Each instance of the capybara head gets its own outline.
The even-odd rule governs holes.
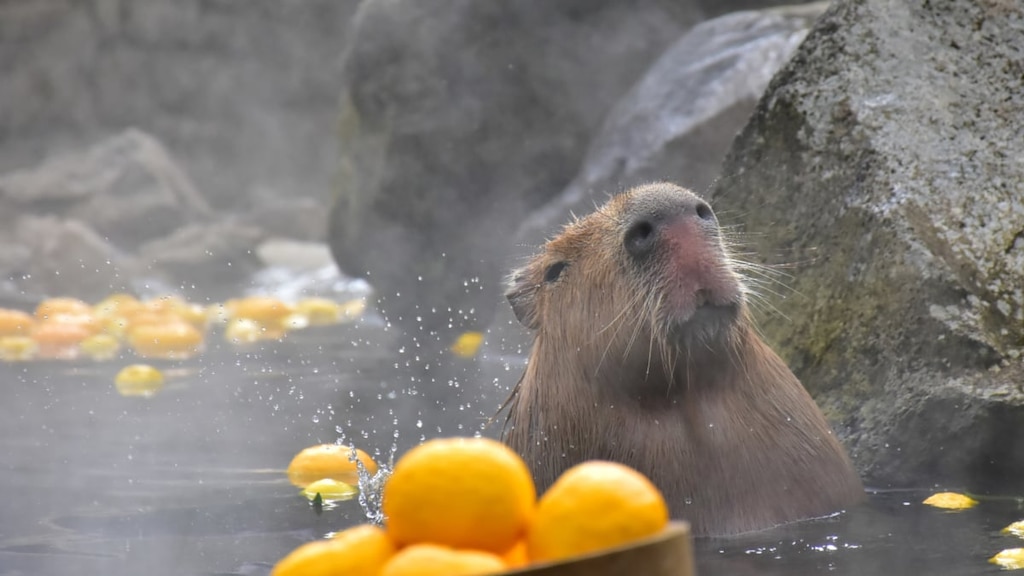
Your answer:
[[[589,216],[571,223],[527,265],[514,273],[508,298],[518,319],[549,346],[575,348],[562,351],[582,357],[596,368],[609,363],[638,363],[672,372],[678,365],[680,353],[691,355],[718,347],[729,337],[729,329],[744,312],[744,287],[738,274],[732,269],[715,214],[705,201],[679,186],[663,183],[640,187],[617,196]]]

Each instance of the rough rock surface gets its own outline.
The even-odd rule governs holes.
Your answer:
[[[131,255],[118,249],[98,234],[86,223],[79,220],[29,214],[20,217],[12,232],[13,239],[3,241],[20,249],[27,257],[19,262],[7,263],[12,268],[0,269],[0,274],[9,270],[14,274],[3,274],[13,279],[12,291],[33,294],[38,298],[48,294],[67,294],[96,301],[111,293],[136,289],[134,281],[143,277],[145,273],[141,263]]]
[[[611,194],[637,184],[659,179],[677,182],[701,193],[712,185],[732,141],[746,123],[774,74],[787,62],[825,7],[823,3],[770,10],[738,12],[701,23],[672,45],[647,71],[641,80],[613,108],[589,148],[579,173],[559,196],[527,218],[517,232],[516,246],[530,250],[555,233],[574,214],[585,214]]]
[[[257,184],[289,197],[300,195],[327,201],[335,174],[337,97],[341,86],[341,55],[348,23],[357,0],[94,0],[8,0],[0,4],[0,173],[35,163],[53,152],[74,151],[133,125],[152,134],[176,152],[183,166],[216,209],[246,206],[250,190]]]
[[[747,236],[739,239],[750,260],[785,266],[775,282],[754,276],[765,300],[761,328],[824,407],[869,482],[885,485],[948,483],[983,489],[1024,473],[1024,373],[1020,356],[1024,341],[1024,161],[1024,3],[1001,0],[936,0],[913,3],[878,0],[842,0],[834,3],[768,90],[755,115],[733,147],[712,199],[724,221],[743,225]]]
[[[345,67],[345,90],[342,101],[340,193],[330,221],[330,240],[337,262],[346,273],[367,278],[375,287],[389,318],[407,326],[432,331],[449,326],[485,325],[498,299],[502,260],[519,219],[562,189],[575,173],[585,146],[609,109],[665,47],[703,17],[690,3],[650,0],[627,4],[606,0],[572,0],[508,2],[453,1],[438,10],[436,2],[368,0],[357,13]]]
[[[210,217],[212,210],[182,170],[177,166],[164,146],[151,136],[137,130],[130,129],[120,134],[100,142],[81,152],[61,155],[34,167],[17,171],[0,177],[0,200],[14,214],[60,212],[63,216],[90,223],[97,233],[119,246],[130,246],[138,242],[170,233],[186,222]]]
[[[94,300],[116,291],[144,291],[144,285],[160,282],[168,289],[180,290],[191,296],[223,296],[262,267],[254,249],[271,235],[309,239],[299,220],[316,213],[316,208],[301,200],[286,208],[273,197],[242,215],[226,216],[215,213],[163,144],[144,132],[131,129],[78,152],[60,155],[33,167],[0,176],[0,279],[0,300],[31,300],[50,295],[69,295]]]

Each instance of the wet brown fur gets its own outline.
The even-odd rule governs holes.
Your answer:
[[[504,440],[525,458],[542,489],[568,467],[589,458],[621,461],[648,475],[664,492],[674,517],[687,519],[697,535],[728,535],[766,528],[785,522],[829,514],[848,507],[864,497],[860,481],[816,404],[781,359],[759,338],[748,315],[745,288],[722,243],[717,222],[703,223],[695,243],[660,248],[655,259],[637,266],[622,244],[631,213],[652,202],[698,201],[690,192],[670,184],[652,184],[618,195],[593,214],[570,224],[526,266],[514,273],[508,297],[521,321],[536,332],[528,366],[509,399]],[[551,264],[566,263],[557,280],[544,281]],[[710,307],[701,308],[693,290],[702,290]],[[676,269],[693,264],[692,276],[681,276]]]

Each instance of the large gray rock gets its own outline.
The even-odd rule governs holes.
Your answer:
[[[16,247],[30,257],[19,262],[0,262],[0,274],[7,271],[16,272],[8,275],[18,292],[32,294],[36,296],[66,294],[94,301],[112,293],[136,289],[145,273],[142,264],[130,255],[118,249],[98,234],[87,224],[79,220],[29,214],[20,218],[11,233],[12,239],[6,241],[8,247]]]
[[[751,267],[758,299],[768,301],[760,316],[762,329],[825,409],[869,482],[881,484],[964,484],[980,489],[1018,477],[1024,469],[1024,401],[1021,350],[1024,345],[1024,135],[1024,4],[1017,2],[954,0],[911,3],[882,0],[840,0],[820,20],[789,64],[777,75],[752,120],[735,143],[712,198],[724,221],[746,226],[740,248],[755,262],[786,266],[772,283]]]
[[[49,213],[58,212],[64,216],[89,223],[96,232],[120,247],[130,247],[140,242],[170,233],[186,222],[211,217],[211,209],[161,143],[149,135],[130,128],[121,134],[99,142],[84,151],[58,156],[34,167],[17,171],[0,177],[0,200],[13,215],[20,213]]]
[[[562,189],[575,173],[587,143],[609,109],[666,46],[703,17],[689,2],[650,0],[625,4],[608,0],[544,0],[517,2],[370,0],[360,5],[345,66],[345,89],[342,100],[340,193],[330,221],[330,242],[339,265],[346,273],[367,278],[374,287],[389,318],[416,332],[485,325],[498,300],[502,262],[520,218]]]
[[[269,236],[295,236],[309,239],[299,220],[317,220],[316,205],[301,199],[287,207],[272,197],[241,216],[217,215],[161,143],[146,133],[132,129],[97,143],[82,151],[61,155],[35,166],[0,176],[0,280],[0,300],[20,293],[38,297],[60,294],[95,300],[115,291],[139,291],[155,283],[187,293],[191,297],[223,296],[234,292],[262,266],[255,248]]]
[[[266,236],[264,231],[256,227],[240,222],[236,218],[226,217],[215,222],[189,224],[164,237],[143,244],[138,250],[139,257],[159,271],[165,278],[172,279],[182,290],[190,295],[223,298],[237,292],[238,286],[262,267],[255,249]]]
[[[585,214],[606,200],[609,194],[641,183],[656,180],[676,181],[697,192],[708,189],[717,177],[730,144],[746,123],[773,75],[787,62],[827,4],[821,3],[775,10],[738,12],[701,23],[671,46],[613,108],[589,148],[581,168],[567,188],[544,207],[530,215],[519,228],[515,245],[529,251],[553,234],[574,214]]]
[[[281,196],[303,196],[327,200],[335,174],[337,97],[341,81],[341,54],[349,20],[358,0],[173,0],[6,0],[0,5],[0,173],[36,163],[53,151],[70,151],[134,125],[167,144],[214,206],[223,209],[245,206],[248,191],[257,185],[276,190]]]

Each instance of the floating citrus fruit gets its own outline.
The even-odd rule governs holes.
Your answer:
[[[135,297],[129,294],[118,293],[108,296],[92,307],[93,311],[97,316],[104,317],[129,315],[143,306]]]
[[[35,317],[39,320],[46,320],[58,314],[92,314],[92,307],[83,301],[75,298],[51,298],[42,301],[35,309]]]
[[[668,509],[662,494],[644,475],[622,464],[602,461],[588,461],[573,467],[562,474],[540,499],[534,520],[527,535],[528,556],[533,561],[554,561],[620,545],[662,532],[668,523]]]
[[[357,298],[340,304],[340,311],[339,322],[351,322],[361,317],[365,312],[367,304],[365,298]]]
[[[7,336],[25,336],[29,334],[35,323],[34,317],[25,312],[18,310],[0,308],[0,337]]]
[[[0,360],[10,362],[25,361],[33,359],[37,353],[38,347],[37,343],[31,337],[25,336],[4,336],[0,338]]]
[[[209,323],[205,308],[195,304],[188,304],[176,311],[176,315],[182,320],[192,325],[200,330],[205,330]]]
[[[1024,538],[1024,520],[1012,523],[1001,530],[1002,533],[1011,534],[1020,538]]]
[[[452,345],[449,350],[455,355],[462,358],[471,358],[476,355],[484,339],[484,333],[473,331],[469,331],[460,335]]]
[[[44,321],[36,324],[31,333],[32,338],[38,346],[38,356],[44,358],[73,359],[79,355],[78,344],[93,334],[92,330],[88,327],[77,323],[65,323],[53,321]]]
[[[336,501],[349,500],[355,497],[359,492],[358,488],[350,484],[329,478],[324,478],[315,481],[307,485],[301,492],[306,497],[311,500],[314,500],[318,493],[323,501]]]
[[[297,302],[295,307],[296,313],[306,317],[309,325],[314,326],[321,326],[334,324],[339,322],[343,314],[342,306],[333,300],[322,298],[307,298]]]
[[[84,354],[97,361],[104,360],[108,360],[114,358],[120,350],[120,344],[119,340],[110,334],[100,333],[87,337],[79,344],[80,348]]]
[[[294,312],[294,307],[276,298],[261,296],[251,296],[246,298],[229,301],[226,305],[233,318],[245,318],[256,321],[269,329],[279,328],[282,320]]]
[[[247,344],[255,342],[265,338],[265,330],[259,323],[253,320],[244,318],[234,318],[229,321],[225,329],[224,336],[225,340],[234,344]]]
[[[395,547],[384,531],[377,527],[369,525],[361,525],[340,532],[330,539],[310,542],[298,547],[274,566],[270,576],[322,576],[353,575],[377,575],[385,564],[395,554]]]
[[[923,504],[945,509],[950,510],[962,510],[971,508],[979,503],[977,501],[965,495],[951,492],[943,492],[934,494],[923,501]]]
[[[517,541],[515,545],[503,554],[501,558],[510,569],[524,567],[529,563],[526,541],[525,539]]]
[[[134,364],[126,367],[119,371],[115,378],[115,387],[122,396],[139,396],[148,397],[153,395],[163,387],[164,381],[164,375],[157,369],[147,364]]]
[[[1013,570],[1024,569],[1024,548],[1012,548],[1003,550],[998,553],[989,559],[990,563],[996,564],[1007,570]]]
[[[192,325],[180,320],[173,320],[164,324],[147,324],[131,327],[128,336],[128,341],[136,353],[141,357],[175,359],[188,358],[198,353],[203,343],[203,335]]]
[[[472,548],[500,554],[510,549],[525,532],[535,508],[536,492],[530,472],[519,456],[498,441],[481,438],[433,439],[411,450],[399,460],[383,490],[383,511],[387,519],[387,530],[398,544],[434,543],[459,548]]]
[[[414,544],[403,549],[393,556],[380,572],[380,576],[479,576],[502,573],[509,567],[497,556],[491,553],[474,550],[458,550],[434,544]]]
[[[333,444],[323,444],[306,448],[301,451],[293,458],[288,467],[287,472],[290,481],[295,485],[302,488],[318,480],[328,478],[352,485],[358,484],[358,475],[356,462],[350,460],[352,452],[352,447]],[[369,474],[375,474],[377,470],[377,465],[371,457],[364,451],[356,449],[356,456],[366,469]]]

